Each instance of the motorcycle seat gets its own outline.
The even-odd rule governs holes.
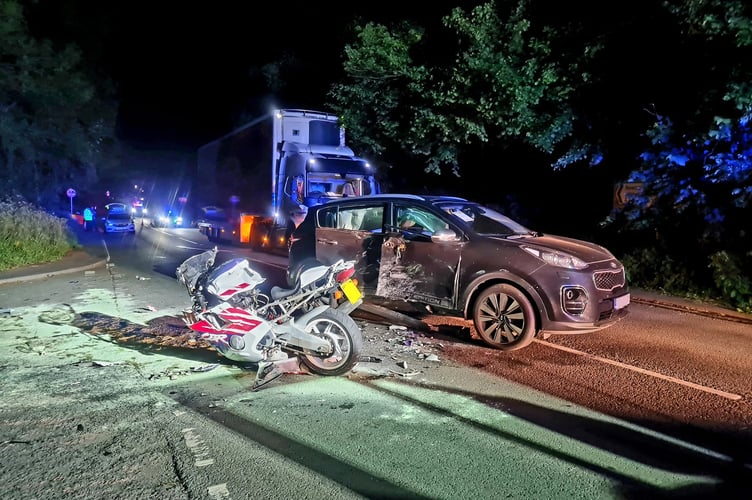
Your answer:
[[[273,286],[270,291],[271,296],[274,300],[278,300],[284,298],[293,294],[296,292],[296,289],[289,289],[283,288],[279,286]]]

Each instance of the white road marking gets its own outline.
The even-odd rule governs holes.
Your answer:
[[[203,467],[214,464],[214,459],[208,456],[209,454],[208,446],[206,446],[201,436],[196,433],[193,428],[187,428],[182,430],[187,447],[189,448],[193,455],[195,460],[194,465],[197,467]]]
[[[226,483],[220,483],[222,484],[213,485],[208,487],[208,494],[211,499],[231,499],[230,494],[228,489]]]
[[[680,379],[630,365],[566,347],[540,340],[535,340],[536,342],[547,345],[547,346],[574,354],[583,356],[591,359],[650,376],[688,387],[735,401],[743,399],[741,395],[727,392],[715,389],[697,384]]]

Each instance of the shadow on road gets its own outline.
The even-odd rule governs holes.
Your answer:
[[[715,479],[717,483],[700,485],[696,484],[673,490],[664,490],[619,473],[605,464],[601,465],[583,458],[512,433],[463,417],[427,402],[396,391],[364,382],[372,388],[426,409],[482,428],[486,431],[522,445],[533,448],[579,467],[588,468],[601,475],[612,478],[622,484],[621,498],[628,499],[657,498],[686,498],[690,499],[713,498],[740,499],[749,497],[749,486],[752,482],[752,471],[745,464],[744,452],[740,450],[730,456],[725,456],[676,440],[627,425],[556,410],[514,398],[485,396],[445,386],[435,386],[430,389],[464,396],[551,431],[635,462],[666,471]]]
[[[51,324],[65,324],[73,326],[88,334],[103,341],[134,349],[143,354],[157,353],[167,356],[173,356],[192,361],[210,363],[224,363],[225,361],[208,343],[195,337],[194,333],[187,328],[180,318],[172,316],[164,316],[152,319],[145,324],[134,323],[124,319],[96,312],[85,312],[77,313],[71,309],[62,317],[60,311],[40,316],[39,321]]]

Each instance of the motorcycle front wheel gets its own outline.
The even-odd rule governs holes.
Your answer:
[[[339,311],[328,309],[309,321],[305,327],[305,331],[318,336],[328,341],[332,347],[332,353],[327,356],[301,355],[301,361],[312,373],[331,376],[344,374],[352,369],[359,360],[362,344],[362,334],[360,329],[351,317]]]

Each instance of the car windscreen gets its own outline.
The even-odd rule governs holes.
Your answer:
[[[129,221],[132,219],[131,218],[130,214],[124,213],[111,213],[109,214],[108,214],[107,218],[112,221]]]
[[[456,220],[459,224],[478,234],[507,236],[516,235],[529,235],[534,233],[521,224],[494,210],[478,204],[452,202],[448,203],[439,204],[440,208]]]

